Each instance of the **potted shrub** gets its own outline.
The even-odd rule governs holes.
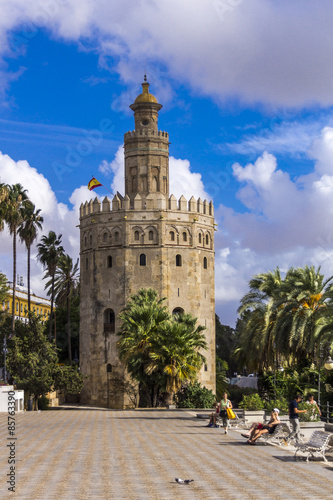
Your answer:
[[[244,395],[242,400],[239,405],[240,408],[243,408],[244,412],[244,417],[246,422],[250,423],[264,420],[265,413],[264,408],[264,402],[260,397],[258,393],[248,395]]]

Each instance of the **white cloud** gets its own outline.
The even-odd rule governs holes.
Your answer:
[[[0,39],[3,57],[10,54],[6,37],[12,29],[20,36],[11,41],[12,55],[25,50],[29,45],[29,41],[40,28],[46,28],[54,38],[77,42],[81,50],[95,50],[100,56],[101,65],[119,73],[125,82],[130,84],[138,79],[145,61],[154,74],[158,73],[157,68],[165,68],[169,76],[191,86],[197,91],[223,101],[233,98],[252,104],[260,102],[272,106],[332,105],[333,101],[333,45],[327,42],[331,37],[331,20],[333,13],[333,4],[328,0],[322,0],[319,5],[301,0],[288,1],[260,0],[233,1],[217,0],[151,0],[147,2],[92,0],[55,0],[27,2],[23,0],[11,0],[11,2],[1,2]]]
[[[285,172],[277,168],[277,160],[272,154],[264,153],[255,163],[242,166],[238,164],[233,165],[234,176],[243,185],[239,187],[238,196],[248,210],[244,214],[222,205],[214,211],[219,224],[219,231],[216,235],[216,291],[217,309],[223,316],[220,321],[235,319],[237,304],[235,298],[239,299],[247,290],[247,283],[255,273],[270,271],[278,266],[285,272],[289,267],[309,265],[322,266],[322,271],[327,277],[333,274],[333,244],[332,231],[333,205],[333,175],[331,175],[333,162],[333,129],[325,126],[320,136],[314,143],[311,149],[311,156],[315,160],[313,172],[293,181]],[[230,312],[230,304],[233,304],[234,310]]]
[[[70,201],[75,207],[71,208],[63,203],[59,203],[47,179],[25,161],[16,162],[7,155],[0,153],[0,161],[1,181],[11,185],[19,182],[28,192],[28,196],[35,205],[37,209],[41,209],[41,214],[44,218],[43,229],[38,233],[38,238],[52,230],[58,234],[62,234],[62,242],[66,253],[77,259],[79,252],[79,232],[76,227],[79,222],[79,213],[78,209],[81,202],[87,199],[87,188],[83,187],[76,189],[71,196]],[[0,270],[12,280],[12,240],[7,230],[0,234],[1,258]],[[36,245],[37,241],[33,246],[31,256],[31,267],[32,287],[35,293],[44,295],[43,271],[36,259]],[[25,247],[18,243],[17,250],[17,273],[24,276],[24,281],[26,284],[26,256]]]

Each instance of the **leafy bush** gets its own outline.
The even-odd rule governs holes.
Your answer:
[[[182,408],[212,408],[216,398],[212,391],[206,388],[201,386],[199,382],[193,382],[195,383],[183,386],[181,390],[177,394],[175,398],[176,400],[177,407]]]
[[[238,407],[240,402],[242,399],[244,395],[249,395],[257,393],[257,390],[253,388],[247,388],[239,387],[236,385],[228,385],[226,392],[227,392],[229,400],[230,399],[231,400],[234,407]]]
[[[283,397],[282,397],[278,399],[272,399],[264,403],[265,404],[265,408],[266,410],[271,412],[274,408],[278,408],[279,409],[279,413],[280,415],[284,414],[288,414],[289,407],[289,403],[287,399]]]
[[[247,410],[261,410],[265,407],[264,403],[257,392],[254,394],[248,395],[244,395],[242,400],[239,405],[239,407],[244,409]]]

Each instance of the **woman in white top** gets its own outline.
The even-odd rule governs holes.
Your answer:
[[[312,405],[313,410],[317,409],[318,412],[321,417],[321,412],[319,407],[317,403],[314,399],[314,396],[311,394],[309,394],[307,404]],[[313,417],[311,418],[314,418],[314,414]]]

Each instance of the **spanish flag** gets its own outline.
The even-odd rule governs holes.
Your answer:
[[[90,191],[98,187],[102,186],[102,185],[96,178],[92,177],[92,178],[88,184],[88,188]]]

